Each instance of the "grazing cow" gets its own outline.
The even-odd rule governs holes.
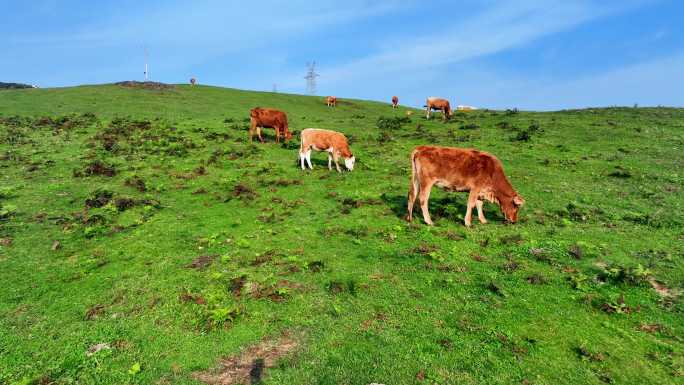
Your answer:
[[[394,108],[398,108],[398,104],[399,100],[397,96],[393,96],[391,100],[392,104],[393,109]]]
[[[337,98],[334,96],[329,96],[326,98],[326,102],[327,106],[331,107],[335,107],[336,105]]]
[[[190,79],[190,83],[192,86],[196,85],[196,77],[195,79],[194,77]]]
[[[311,161],[311,154],[312,150],[321,151],[326,151],[328,154],[328,168],[332,171],[332,161],[334,160],[337,171],[341,172],[338,160],[340,156],[344,158],[345,165],[348,170],[352,171],[354,167],[355,159],[354,155],[350,151],[347,139],[343,134],[335,131],[311,128],[303,129],[300,136],[301,141],[301,145],[299,153],[301,169],[305,170],[305,162],[308,163],[308,168],[313,169]]]
[[[415,148],[411,155],[412,176],[408,197],[408,213],[407,220],[411,222],[414,203],[418,194],[419,200],[424,220],[428,225],[433,225],[428,209],[428,202],[431,189],[434,184],[451,191],[469,191],[465,221],[465,225],[471,227],[472,207],[477,207],[479,221],[484,224],[486,220],[482,212],[483,198],[499,205],[507,221],[513,223],[517,222],[517,214],[519,207],[523,205],[524,201],[516,192],[504,174],[501,162],[491,154],[471,149],[434,146],[420,146]]]
[[[427,113],[426,117],[429,119],[430,118],[430,114],[432,110],[438,110],[443,111],[444,115],[444,120],[448,120],[451,116],[451,110],[450,105],[448,100],[442,98],[432,97],[428,97],[425,105]]]
[[[288,123],[287,116],[284,112],[274,109],[257,107],[250,110],[250,126],[249,133],[251,142],[255,133],[256,133],[260,141],[264,143],[264,141],[261,135],[261,128],[275,128],[276,143],[279,143],[280,137],[282,134],[286,143],[292,136],[288,129]]]

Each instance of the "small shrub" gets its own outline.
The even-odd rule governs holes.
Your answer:
[[[117,173],[115,166],[98,159],[91,162],[87,164],[82,171],[76,169],[73,174],[75,177],[90,176],[101,176],[112,177],[116,175]]]
[[[391,134],[387,131],[381,131],[378,136],[377,139],[378,142],[382,144],[383,143],[394,141],[394,139]]]
[[[599,274],[599,279],[616,283],[624,283],[630,285],[637,286],[646,285],[652,277],[651,271],[639,264],[635,267],[627,267],[619,265],[610,265],[602,268],[602,270]]]
[[[495,126],[501,129],[509,130],[515,128],[507,121],[502,121],[498,123]]]
[[[620,166],[616,166],[614,170],[612,172],[608,173],[608,176],[619,178],[629,178],[632,176],[630,172],[626,169]]]
[[[618,298],[613,300],[609,300],[600,304],[599,308],[603,311],[610,314],[628,314],[639,311],[639,308],[633,308],[625,304],[624,294],[620,294]]]
[[[525,130],[521,130],[514,136],[509,139],[512,141],[516,141],[527,142],[531,140],[532,138],[530,132]]]
[[[478,124],[474,123],[464,123],[458,128],[461,130],[475,130],[480,128],[480,126]]]
[[[381,130],[396,130],[400,129],[403,124],[411,123],[411,119],[408,117],[379,117],[375,125]]]
[[[96,189],[85,201],[85,208],[97,208],[102,207],[108,204],[112,198],[114,194],[110,191],[106,189]]]
[[[141,192],[143,192],[147,191],[147,189],[145,181],[140,177],[136,175],[133,176],[126,179],[125,184],[127,186],[132,187]]]
[[[11,217],[16,214],[17,209],[16,206],[9,204],[4,204],[0,203],[0,219],[7,219]]]
[[[326,284],[326,288],[328,292],[335,295],[347,292],[352,295],[356,295],[357,285],[356,281],[352,279],[348,279],[346,282],[335,280],[331,281]]]

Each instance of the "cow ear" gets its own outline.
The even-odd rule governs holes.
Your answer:
[[[519,196],[516,195],[513,199],[513,203],[517,206],[522,206],[525,202],[523,198]]]

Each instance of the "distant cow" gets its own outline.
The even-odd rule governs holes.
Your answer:
[[[432,110],[438,110],[443,111],[444,115],[444,120],[448,120],[451,116],[451,110],[450,105],[448,100],[442,98],[432,97],[428,97],[426,103],[426,113],[427,111],[426,118],[428,119],[430,118],[430,114]]]
[[[196,85],[196,77],[195,79],[194,77],[190,79],[190,83],[192,86]]]
[[[399,98],[397,96],[393,96],[391,100],[393,109],[394,108],[398,108],[398,106]]]
[[[312,170],[311,155],[312,150],[321,151],[326,151],[328,154],[328,168],[332,171],[332,161],[334,160],[337,171],[342,172],[337,160],[340,156],[344,158],[345,165],[348,170],[352,172],[355,162],[355,158],[350,150],[347,139],[343,134],[335,131],[311,128],[303,129],[300,136],[301,142],[299,155],[301,168],[305,170],[305,164],[308,163],[308,167]]]
[[[329,96],[327,97],[326,98],[326,102],[327,106],[331,107],[335,107],[336,105],[337,98],[334,96]]]
[[[434,184],[451,191],[469,191],[465,221],[465,225],[471,227],[472,207],[477,207],[479,221],[484,224],[486,220],[482,212],[483,198],[499,205],[507,221],[514,223],[517,221],[517,212],[524,202],[523,198],[518,195],[504,174],[501,162],[491,154],[471,149],[434,146],[420,146],[415,148],[411,155],[412,176],[408,197],[408,213],[407,220],[411,221],[415,201],[417,194],[424,220],[429,226],[433,224],[428,209],[428,202],[431,189]]]
[[[261,128],[275,128],[276,143],[279,143],[280,137],[282,134],[286,143],[292,136],[288,129],[288,123],[287,116],[284,112],[274,109],[257,107],[250,110],[250,126],[249,133],[251,142],[255,133],[256,133],[260,141],[264,143],[264,141],[261,135]]]

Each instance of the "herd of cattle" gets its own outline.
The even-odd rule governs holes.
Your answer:
[[[464,222],[466,226],[471,227],[472,211],[476,207],[480,223],[486,223],[483,211],[483,200],[498,204],[507,222],[516,223],[519,209],[525,201],[513,188],[504,173],[502,164],[495,156],[479,150],[437,146],[418,146],[411,152],[411,180],[408,196],[408,211],[407,220],[411,222],[416,196],[418,198],[425,223],[433,225],[428,209],[428,201],[433,185],[452,191],[469,192]],[[328,152],[328,167],[331,171],[333,161],[338,172],[342,172],[338,160],[343,157],[345,166],[350,171],[354,169],[355,158],[350,149],[346,136],[336,131],[312,128],[305,128],[300,135],[299,163],[303,171],[307,166],[312,170],[311,155],[312,150]],[[251,142],[255,133],[262,143],[261,128],[275,128],[275,136],[277,144],[282,136],[286,143],[292,136],[288,128],[288,121],[286,113],[275,109],[257,107],[250,110],[250,123],[249,134]],[[431,111],[435,110],[442,111],[445,121],[453,115],[448,99],[429,97],[426,102],[426,115],[429,120]],[[326,98],[327,107],[335,107],[338,99],[332,95]],[[392,96],[392,108],[398,108],[398,97]],[[472,109],[472,107],[459,106],[459,109]]]

